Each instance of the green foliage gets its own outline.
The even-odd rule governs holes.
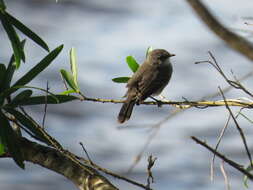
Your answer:
[[[50,104],[59,104],[64,103],[75,100],[79,100],[79,98],[75,96],[59,95],[51,95],[47,96],[38,96],[28,97],[18,100],[20,101],[14,101],[14,100],[9,104],[5,104],[7,105],[3,108],[8,107],[6,108],[10,107],[25,106],[31,105]]]
[[[5,14],[0,12],[0,19],[5,30],[11,43],[14,54],[16,66],[17,70],[20,67],[21,59],[25,62],[25,55],[19,38],[15,30],[12,25],[9,21]]]
[[[4,147],[5,147],[3,143],[1,141],[1,137],[0,140],[0,156],[4,154],[5,152]]]
[[[6,11],[6,7],[3,0],[1,0],[0,3],[0,19],[4,29],[7,34],[9,39],[11,43],[14,54],[15,62],[14,61],[17,70],[20,67],[21,61],[25,62],[25,54],[22,47],[22,43],[19,38],[18,34],[16,32],[15,28],[19,30],[21,32],[40,46],[47,51],[49,51],[48,45],[45,43],[43,39],[39,37],[36,33],[31,30],[20,21],[14,17]]]
[[[14,103],[14,104],[18,102],[23,101],[23,99],[27,99],[28,98],[32,95],[33,91],[31,90],[25,90],[19,93],[19,94],[14,97],[16,98],[13,98],[12,103]]]
[[[5,4],[3,0],[0,0],[0,12],[5,10],[6,8]]]
[[[132,72],[136,72],[138,70],[139,66],[139,65],[133,56],[127,56],[126,58],[126,62],[128,65],[128,66]],[[117,78],[113,78],[112,81],[118,83],[127,83],[128,81],[131,77],[115,77]]]
[[[0,81],[3,81],[5,77],[6,69],[6,68],[4,64],[0,64]]]
[[[24,131],[36,139],[46,144],[50,145],[50,141],[45,134],[42,128],[30,117],[19,110],[18,108],[22,106],[32,105],[59,104],[80,99],[77,97],[68,95],[71,91],[69,93],[57,94],[48,91],[48,89],[44,89],[37,87],[25,86],[32,81],[41,73],[53,62],[63,49],[63,44],[51,51],[45,41],[20,21],[6,11],[6,7],[3,0],[0,0],[0,21],[12,47],[12,55],[8,64],[0,63],[0,155],[6,154],[11,156],[19,167],[24,168],[24,160],[19,141],[22,134],[15,131],[12,125],[16,125],[18,129]],[[49,52],[46,56],[13,84],[12,80],[17,70],[21,66],[21,61],[25,62],[25,51],[24,53],[25,40],[21,41],[17,31],[22,33],[45,50]],[[75,92],[80,92],[77,79],[76,53],[72,47],[70,54],[71,73],[64,74],[64,78],[70,86],[71,84]],[[43,95],[32,96],[35,89],[43,93]]]
[[[129,67],[132,71],[132,72],[136,72],[138,70],[139,66],[139,65],[133,56],[127,56],[126,59],[126,61]]]
[[[112,81],[118,83],[127,83],[130,78],[131,77],[119,77],[117,78],[113,78]]]
[[[71,48],[70,53],[70,60],[71,72],[65,71],[67,70],[61,69],[60,72],[62,77],[66,82],[71,89],[72,90],[67,90],[62,93],[62,94],[79,93],[80,91],[80,90],[77,79],[77,69],[76,56],[76,52],[74,48]]]
[[[133,73],[134,73],[138,70],[139,66],[138,62],[136,60],[133,56],[127,56],[126,58],[126,62],[128,65],[128,66]],[[131,77],[115,77],[117,78],[113,78],[112,81],[118,83],[127,83],[128,81]],[[146,51],[146,58],[147,58],[149,53],[153,50],[152,46],[149,46]]]
[[[50,51],[48,45],[44,42],[42,38],[41,38],[35,33],[27,27],[21,22],[7,12],[5,12],[5,16],[6,16],[10,23],[23,33],[25,35],[28,37],[44,49],[49,52]]]
[[[24,161],[23,156],[20,149],[20,145],[18,141],[18,138],[16,134],[12,128],[8,120],[5,115],[1,112],[0,113],[0,124],[1,122],[0,135],[1,141],[5,147],[3,148],[7,149],[10,154],[18,166],[24,169]]]
[[[16,68],[16,66],[14,54],[13,54],[10,59],[7,69],[5,77],[3,81],[3,83],[1,87],[0,86],[1,91],[2,91],[10,87],[11,82]],[[22,50],[23,49],[24,49],[25,44],[26,40],[25,40],[21,41]]]
[[[26,85],[28,83],[32,80],[48,66],[52,63],[52,62],[58,55],[61,51],[63,47],[63,45],[61,45],[52,51],[44,58],[35,66],[28,72],[16,82],[13,86],[13,87],[18,86]]]
[[[47,138],[46,139],[42,131],[40,126],[39,126],[30,118],[29,118],[20,112],[13,109],[8,108],[4,110],[6,111],[14,116],[21,125],[29,131],[31,136],[38,140],[43,142],[49,145],[50,145],[50,143]]]

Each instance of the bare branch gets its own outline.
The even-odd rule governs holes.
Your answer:
[[[248,58],[248,59],[253,60],[253,47],[252,43],[251,43],[242,37],[229,30],[229,29],[223,26],[211,13],[204,5],[200,0],[187,0],[187,1],[191,6],[195,12],[206,25],[219,37],[227,43],[230,47],[239,52]]]
[[[240,165],[237,163],[229,159],[211,147],[204,142],[193,136],[191,138],[197,143],[208,149],[210,151],[223,160],[231,166],[247,176],[248,176],[249,179],[253,180],[253,175],[250,173],[245,169],[244,169],[242,165]]]
[[[236,119],[236,118],[233,113],[232,111],[226,102],[226,98],[225,98],[224,94],[220,88],[219,89],[226,105],[226,107],[230,114],[233,120],[240,135],[242,139],[244,146],[250,162],[251,166],[253,166],[252,159],[247,143],[244,133],[242,129],[239,125],[239,124]]]

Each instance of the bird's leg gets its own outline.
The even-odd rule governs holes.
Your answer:
[[[151,96],[149,97],[152,99],[157,103],[158,107],[162,107],[162,101],[159,100]]]

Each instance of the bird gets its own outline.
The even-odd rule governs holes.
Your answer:
[[[172,65],[169,58],[176,55],[170,53],[164,49],[155,49],[148,53],[145,61],[140,66],[138,69],[128,81],[126,86],[128,90],[125,95],[126,99],[123,104],[118,115],[118,122],[123,123],[130,119],[134,106],[144,102],[146,98],[159,95],[170,81],[173,70]]]

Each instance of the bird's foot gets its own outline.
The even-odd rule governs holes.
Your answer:
[[[151,96],[149,97],[154,100],[157,104],[158,107],[162,107],[163,102]]]

